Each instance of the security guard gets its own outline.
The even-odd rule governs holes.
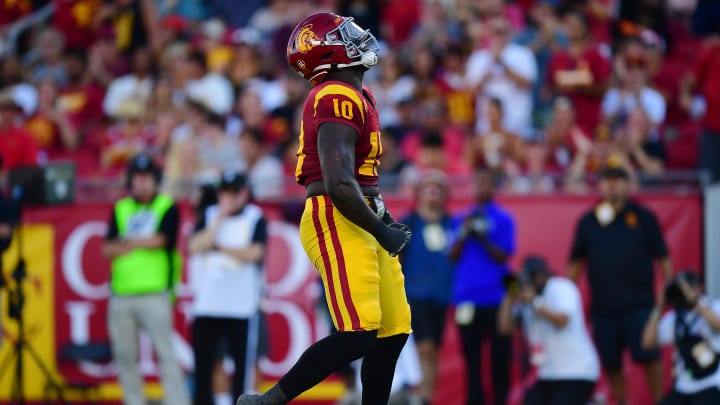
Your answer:
[[[127,176],[130,195],[115,203],[103,249],[104,256],[112,260],[112,268],[110,280],[111,294],[109,305],[108,324],[114,360],[123,393],[123,402],[128,405],[143,405],[147,402],[144,396],[143,379],[137,364],[138,350],[138,334],[140,327],[150,336],[159,364],[160,374],[165,393],[164,404],[185,405],[190,403],[182,372],[172,349],[171,335],[173,330],[172,291],[180,275],[179,257],[175,249],[180,214],[172,198],[157,192],[162,172],[149,156],[142,154],[135,157],[129,162]]]
[[[640,343],[644,325],[653,309],[655,284],[653,260],[658,259],[665,281],[672,275],[672,264],[659,222],[653,212],[630,198],[630,175],[622,166],[610,164],[602,170],[599,186],[603,199],[586,213],[578,222],[570,256],[569,277],[577,282],[581,269],[586,265],[591,295],[590,312],[595,340],[602,364],[614,395],[619,404],[626,404],[626,381],[623,375],[622,358],[624,349],[629,348],[634,362],[643,365],[654,402],[659,401],[662,394],[662,372],[658,350],[645,350]]]

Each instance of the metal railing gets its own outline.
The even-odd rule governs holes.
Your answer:
[[[51,16],[55,11],[55,7],[54,2],[51,2],[35,11],[31,14],[20,19],[12,24],[8,30],[5,47],[6,52],[10,54],[15,54],[17,50],[17,44],[19,39],[23,32],[33,27],[34,26],[43,22]]]

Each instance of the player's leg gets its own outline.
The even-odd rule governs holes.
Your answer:
[[[334,325],[338,331],[310,346],[295,364],[270,391],[261,396],[241,396],[236,404],[284,404],[318,383],[344,365],[364,356],[375,344],[380,323],[379,285],[380,281],[377,259],[377,243],[371,235],[350,222],[335,210],[327,196],[308,198],[300,226],[301,240],[310,260],[318,270],[323,281],[328,306]]]
[[[361,371],[361,378],[363,387],[362,400],[363,405],[386,404],[389,398],[397,361],[409,335],[412,331],[410,309],[406,296],[404,286],[404,278],[399,261],[397,257],[390,257],[388,253],[378,246],[378,257],[380,280],[379,298],[382,316],[378,339],[375,345],[364,358]]]

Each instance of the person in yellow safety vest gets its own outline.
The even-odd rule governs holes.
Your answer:
[[[171,338],[173,330],[172,317],[173,292],[175,285],[180,278],[181,264],[175,247],[179,224],[179,212],[171,196],[158,193],[162,169],[148,156],[140,153],[129,162],[127,172],[127,185],[130,195],[116,202],[109,223],[107,236],[102,248],[103,255],[111,260],[110,290],[111,295],[108,307],[108,325],[114,362],[123,392],[123,403],[127,405],[146,405],[143,378],[137,363],[139,348],[138,332],[141,328],[149,335],[159,364],[159,370],[164,393],[164,404],[189,405],[190,401],[182,371],[174,354]]]

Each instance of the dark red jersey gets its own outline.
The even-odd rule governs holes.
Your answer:
[[[379,159],[382,153],[381,135],[375,101],[367,87],[361,92],[345,83],[334,81],[325,81],[313,88],[305,102],[299,139],[298,160],[295,173],[297,182],[304,186],[323,179],[317,147],[318,129],[323,123],[332,122],[344,124],[353,128],[359,135],[355,147],[355,178],[361,186],[377,186]]]

